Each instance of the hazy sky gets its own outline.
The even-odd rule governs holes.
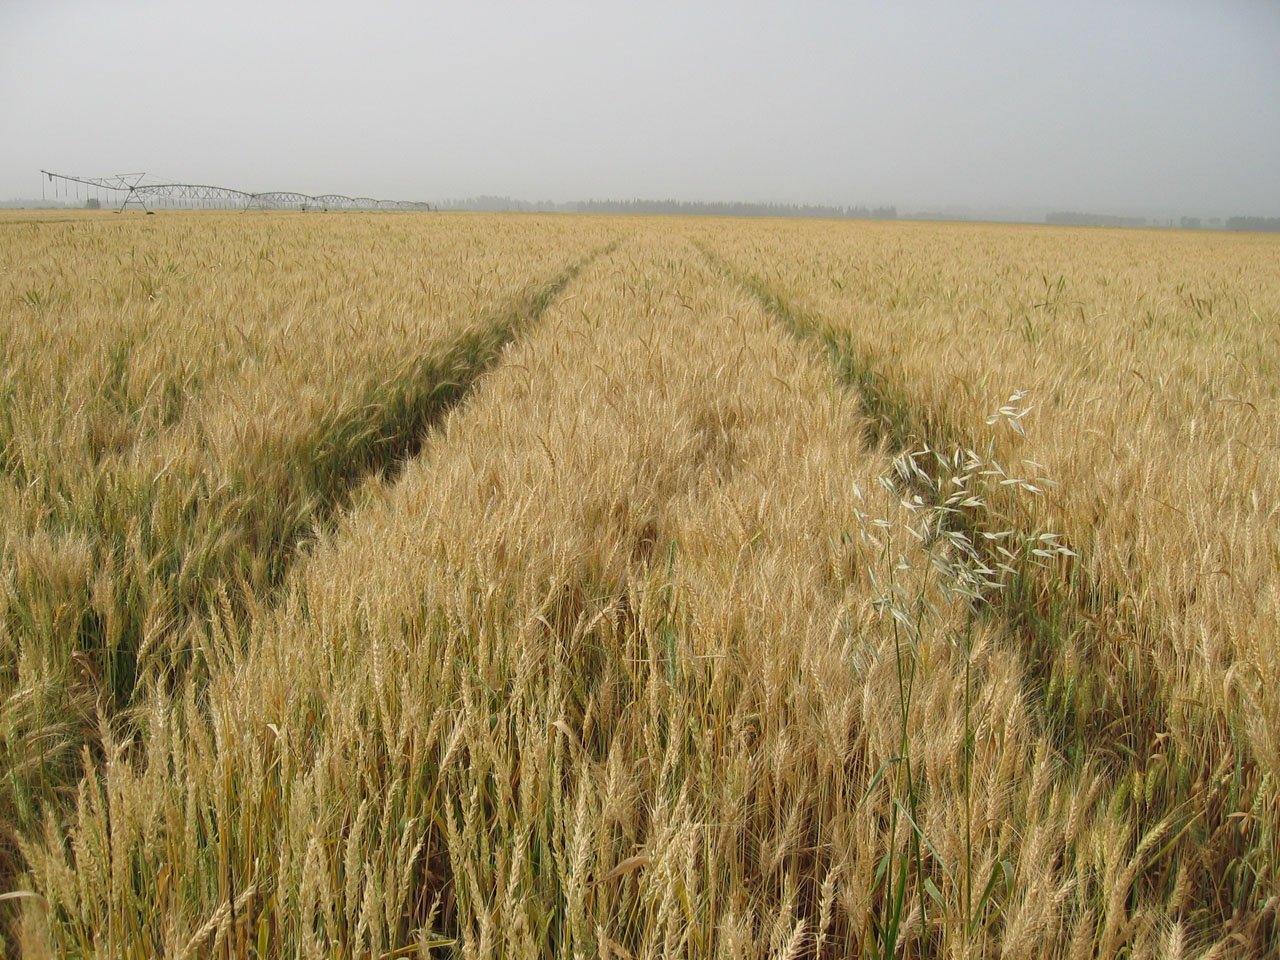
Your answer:
[[[1102,212],[1280,213],[1280,0],[824,3],[393,2],[74,2],[70,0],[0,0],[0,197],[40,196],[39,168],[89,175],[134,171],[255,190],[282,189],[432,200],[486,193],[537,199],[624,197],[894,203],[905,209],[966,205],[1079,209]]]

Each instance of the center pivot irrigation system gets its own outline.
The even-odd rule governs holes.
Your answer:
[[[432,206],[426,202],[382,200],[366,197],[352,197],[338,194],[310,195],[289,191],[250,192],[213,185],[164,182],[151,179],[145,174],[121,174],[103,177],[79,177],[42,170],[42,196],[52,192],[55,199],[95,200],[113,205],[119,200],[118,213],[134,202],[150,214],[153,207],[241,209],[338,210],[433,210]]]

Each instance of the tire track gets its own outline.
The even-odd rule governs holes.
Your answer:
[[[1229,729],[1207,723],[1201,735],[1211,743],[1197,755],[1186,753],[1170,733],[1171,709],[1144,639],[1153,629],[1123,613],[1115,591],[1088,578],[1077,561],[1056,570],[1026,561],[1017,564],[1006,591],[987,597],[983,607],[997,618],[1008,643],[1029,656],[1028,693],[1042,733],[1074,770],[1093,759],[1104,772],[1112,807],[1138,826],[1140,837],[1166,827],[1173,838],[1147,867],[1146,888],[1170,893],[1189,879],[1181,874],[1189,866],[1197,924],[1208,930],[1237,930],[1249,942],[1264,942],[1278,935],[1273,899],[1277,855],[1266,811],[1275,814],[1274,794],[1256,763],[1233,740]],[[900,455],[924,446],[941,452],[973,445],[962,429],[913,404],[912,397],[878,370],[876,358],[858,349],[851,334],[837,332],[755,276],[739,270],[700,241],[694,244],[708,261],[762,304],[788,334],[822,348],[841,382],[857,393],[868,414],[867,441]],[[982,535],[999,527],[984,509],[950,516],[950,526],[987,553],[988,566],[1008,559],[994,554]],[[905,494],[927,494],[930,486],[913,487],[899,477]],[[1127,656],[1118,681],[1113,661]],[[1251,904],[1242,916],[1240,902]]]
[[[216,487],[206,475],[158,476],[157,481],[180,497],[199,548],[184,553],[181,544],[163,544],[151,567],[170,593],[174,614],[160,636],[155,635],[154,606],[145,585],[128,576],[118,586],[112,622],[85,596],[80,622],[72,624],[75,663],[66,663],[58,701],[75,706],[83,722],[61,730],[55,748],[24,746],[48,738],[38,718],[18,713],[5,717],[16,733],[0,752],[15,767],[34,768],[35,787],[29,791],[22,782],[0,788],[0,890],[11,888],[21,864],[13,838],[19,822],[36,823],[45,815],[36,798],[69,790],[80,773],[81,747],[94,745],[94,704],[121,718],[134,703],[146,677],[175,690],[197,661],[187,632],[216,614],[217,628],[234,636],[243,633],[252,614],[273,603],[294,564],[314,536],[350,505],[360,486],[371,477],[392,478],[417,454],[433,427],[468,398],[483,375],[499,362],[507,345],[527,331],[584,268],[617,246],[617,242],[594,250],[549,280],[531,288],[491,317],[417,360],[402,377],[371,387],[361,403],[326,420],[293,441],[269,476],[245,466]],[[17,637],[30,626],[11,609],[3,627]],[[128,547],[121,535],[109,550],[117,555]],[[10,808],[27,811],[8,824]]]

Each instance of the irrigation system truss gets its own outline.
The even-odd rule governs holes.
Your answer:
[[[119,200],[118,212],[135,203],[148,212],[154,207],[250,209],[333,210],[432,210],[431,205],[425,202],[382,200],[368,197],[353,197],[337,194],[311,195],[290,191],[249,192],[215,185],[162,182],[150,179],[144,174],[120,174],[102,177],[79,177],[42,170],[42,193],[52,191],[54,199],[69,198],[103,201],[112,205]]]

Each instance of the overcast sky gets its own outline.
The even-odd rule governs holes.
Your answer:
[[[0,0],[0,198],[40,196],[39,168],[89,175],[137,171],[252,190],[283,189],[433,200],[489,193],[536,200],[623,197],[896,204],[905,210],[954,206],[1280,215],[1280,0],[768,3],[463,2],[87,2],[82,0]]]

